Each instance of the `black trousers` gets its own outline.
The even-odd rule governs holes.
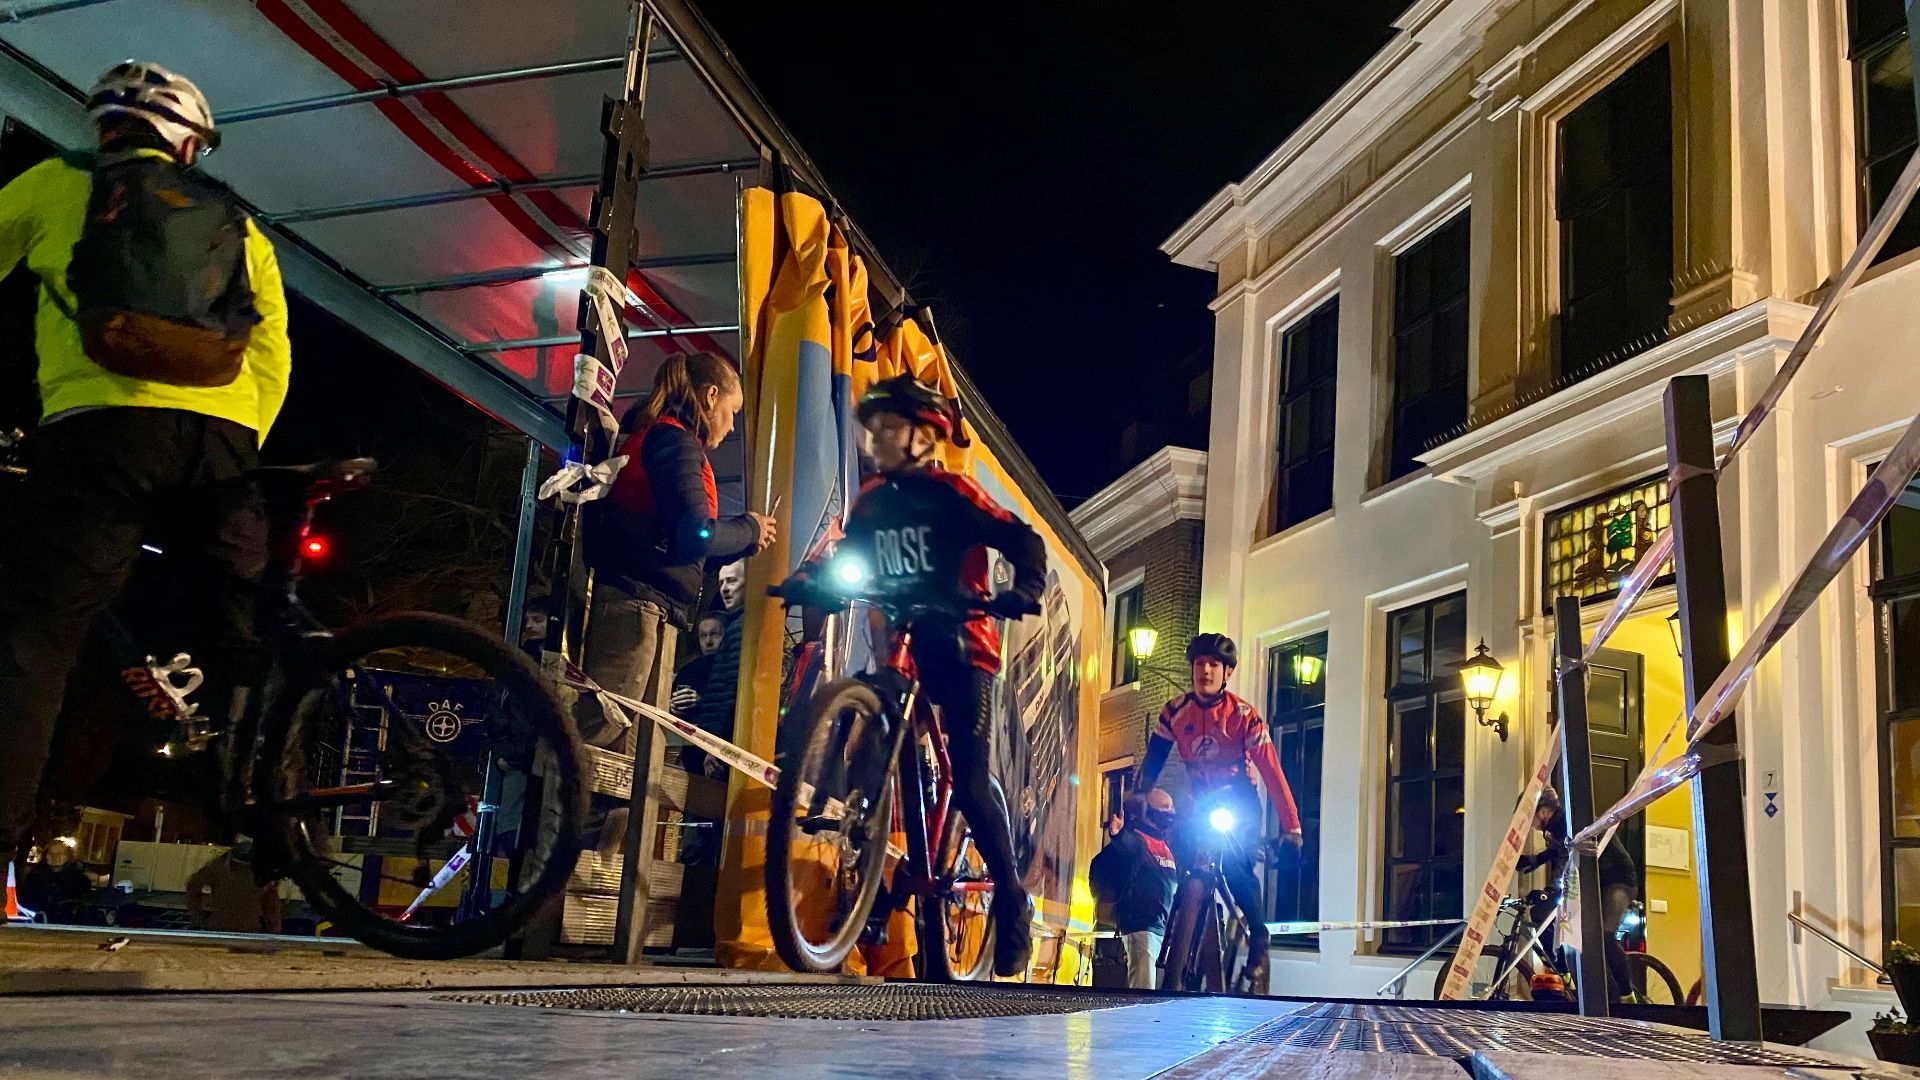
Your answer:
[[[73,415],[40,429],[31,439],[23,510],[0,557],[0,835],[23,835],[34,823],[37,796],[70,676],[93,621],[121,593],[144,542],[159,547],[188,587],[179,613],[209,681],[196,698],[205,714],[225,706],[218,689],[257,682],[264,665],[257,625],[261,578],[267,563],[268,526],[263,506],[246,474],[258,465],[257,433],[233,422],[175,409],[110,408]]]
[[[1261,840],[1259,799],[1249,783],[1243,788],[1237,785],[1196,793],[1192,798],[1193,810],[1181,814],[1183,841],[1176,855],[1183,868],[1188,867],[1197,848],[1204,844],[1213,850],[1221,875],[1234,902],[1247,920],[1251,951],[1261,952],[1269,936],[1264,919],[1263,891],[1254,862],[1254,848]],[[1232,834],[1224,837],[1213,831],[1208,815],[1217,807],[1224,807],[1235,813],[1236,825]]]
[[[973,838],[995,884],[995,909],[1025,917],[1026,893],[1014,853],[1010,816],[1003,794],[991,782],[991,740],[994,723],[992,707],[994,676],[968,663],[960,653],[957,640],[930,633],[915,639],[913,654],[923,691],[930,702],[941,709],[954,776],[953,802],[970,827]]]

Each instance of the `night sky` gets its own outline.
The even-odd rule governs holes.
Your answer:
[[[1168,379],[1169,366],[1212,343],[1211,275],[1175,265],[1157,249],[1167,236],[1225,184],[1241,179],[1386,42],[1408,0],[1201,2],[1174,7],[1073,0],[1001,8],[860,0],[831,5],[832,18],[815,5],[705,2],[699,4],[760,91],[810,154],[843,205],[919,300],[932,306],[945,339],[1057,494],[1071,505],[1119,475],[1119,431],[1146,401],[1184,395],[1186,378]]]

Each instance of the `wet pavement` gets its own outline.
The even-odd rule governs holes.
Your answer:
[[[1250,1077],[1476,1077],[1536,1080],[1858,1076],[1867,1065],[1788,1047],[1712,1043],[1701,1033],[1657,1025],[1534,1012],[1450,1010],[1407,1004],[1168,996],[1009,984],[950,987],[699,969],[474,960],[445,965],[400,961],[345,945],[138,934],[111,951],[112,935],[13,930],[0,932],[0,1000],[0,1077],[9,1080],[349,1077],[556,1078],[734,1076],[988,1078],[1219,1080]]]

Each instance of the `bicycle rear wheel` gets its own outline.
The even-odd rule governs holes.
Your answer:
[[[851,678],[824,686],[805,707],[788,716],[791,740],[779,756],[780,776],[772,800],[765,871],[767,917],[777,953],[792,970],[822,973],[837,972],[861,936],[881,885],[891,827],[896,777],[883,707],[873,688]]]
[[[984,860],[972,838],[971,827],[957,809],[951,811],[934,873],[941,892],[924,907],[930,917],[923,919],[923,932],[929,941],[944,942],[945,971],[939,971],[940,957],[931,957],[929,977],[947,980],[979,981],[990,980],[996,927],[991,917],[993,885]]]
[[[455,619],[414,612],[374,619],[324,639],[299,658],[272,706],[267,762],[274,764],[253,814],[282,845],[288,874],[312,906],[351,936],[395,955],[419,960],[469,956],[501,944],[564,886],[577,857],[587,796],[576,730],[529,659],[494,635]],[[521,814],[536,799],[537,815]]]
[[[1645,1004],[1676,1005],[1685,1003],[1678,979],[1664,962],[1646,953],[1631,952],[1627,954],[1629,982],[1635,995]]]

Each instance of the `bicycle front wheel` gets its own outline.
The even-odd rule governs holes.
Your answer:
[[[286,872],[314,908],[346,933],[394,955],[420,960],[469,956],[501,944],[565,886],[578,854],[587,795],[577,732],[532,662],[495,635],[455,619],[415,612],[378,618],[320,640],[298,658],[272,708],[264,797],[253,812],[282,844]]]
[[[803,708],[787,717],[790,740],[779,756],[780,775],[772,800],[765,865],[765,887],[768,921],[777,953],[793,971],[826,973],[838,971],[864,931],[880,888],[892,825],[895,776],[883,706],[872,687],[851,678],[824,686]]]

